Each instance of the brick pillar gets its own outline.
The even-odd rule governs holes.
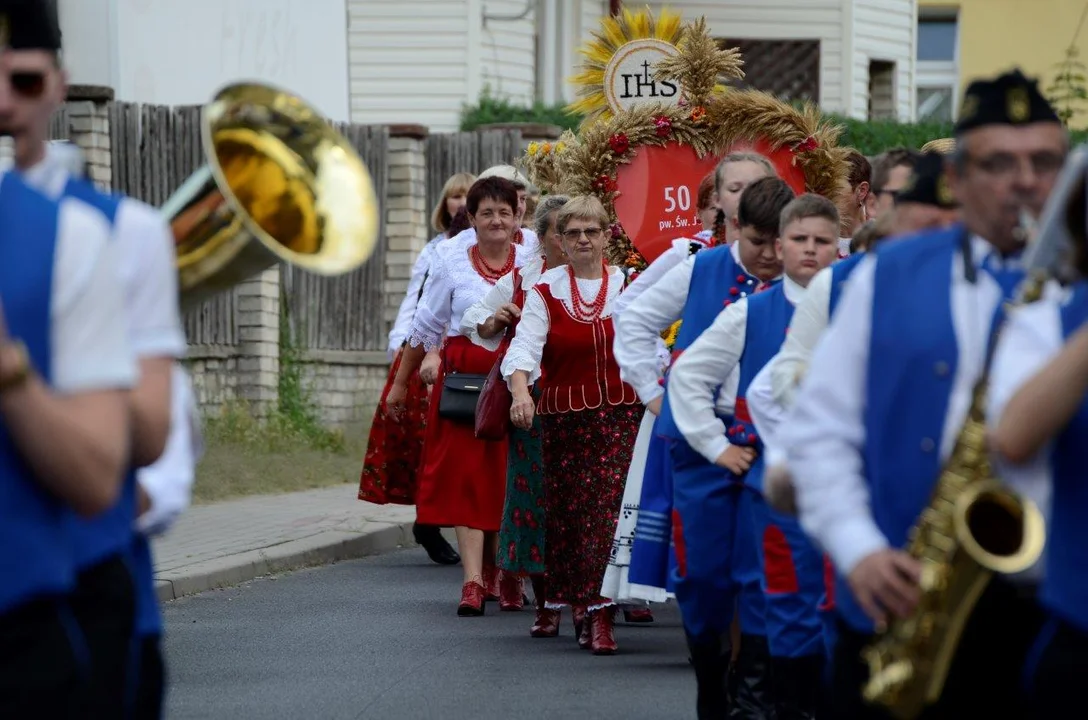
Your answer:
[[[434,234],[429,225],[430,208],[426,207],[426,167],[425,144],[428,128],[418,125],[392,125],[390,129],[388,153],[388,186],[385,204],[385,217],[387,244],[385,281],[383,291],[383,319],[388,324],[392,324],[405,293],[411,273],[411,268],[425,244]]]
[[[246,281],[238,286],[237,306],[239,339],[237,369],[237,397],[249,404],[250,410],[255,417],[266,418],[278,403],[280,295],[280,268],[277,266],[263,272],[260,276]]]
[[[72,85],[69,89],[66,105],[69,129],[69,139],[81,147],[87,163],[88,177],[103,189],[110,189],[112,182],[112,170],[109,116],[109,104],[114,98],[113,90],[109,87],[85,85]]]

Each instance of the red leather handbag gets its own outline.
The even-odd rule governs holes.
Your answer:
[[[508,385],[502,376],[501,366],[514,334],[514,325],[507,330],[499,349],[495,363],[489,373],[479,396],[475,416],[475,437],[482,440],[499,441],[506,439],[511,429],[510,414],[512,398]],[[513,276],[514,288],[512,302],[520,307],[524,305],[525,293],[522,287],[522,280],[519,270],[515,267]]]

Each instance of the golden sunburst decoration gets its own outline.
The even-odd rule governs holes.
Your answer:
[[[644,10],[634,11],[624,7],[619,17],[602,17],[600,30],[593,33],[593,38],[579,50],[584,59],[580,71],[568,81],[577,87],[577,100],[566,108],[569,113],[585,116],[585,123],[612,117],[612,111],[606,93],[606,74],[612,61],[623,46],[637,40],[651,40],[660,42],[665,46],[676,46],[682,37],[682,18],[680,14],[665,8],[657,17],[647,6]]]
[[[726,91],[726,87],[720,81],[724,79],[737,80],[744,78],[742,54],[737,48],[723,49],[709,32],[705,18],[700,18],[684,30],[679,46],[680,53],[660,60],[656,66],[655,80],[662,81],[676,78],[680,82],[686,102],[694,106],[704,106],[712,95]]]

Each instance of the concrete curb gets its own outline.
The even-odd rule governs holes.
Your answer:
[[[374,523],[375,527],[360,532],[326,531],[306,538],[288,541],[278,545],[231,555],[173,570],[160,572],[155,574],[156,590],[160,601],[168,601],[214,589],[234,586],[266,575],[381,554],[404,548],[417,546],[412,537],[412,522],[398,523]]]

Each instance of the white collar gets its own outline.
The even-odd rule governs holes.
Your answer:
[[[1010,257],[1005,257],[987,240],[976,234],[972,233],[970,237],[971,249],[976,266],[981,268],[986,265],[995,270],[1005,269],[1010,270],[1022,269],[1023,263],[1023,252]]]
[[[792,305],[796,306],[804,296],[806,288],[787,276],[782,277],[783,288],[786,298]]]

